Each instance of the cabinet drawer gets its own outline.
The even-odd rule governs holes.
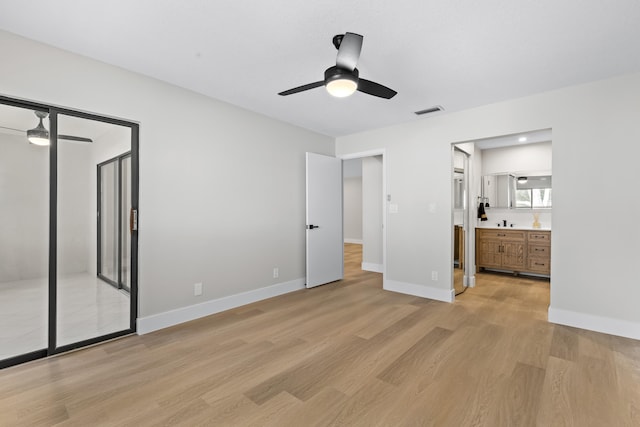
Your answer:
[[[535,258],[528,258],[528,269],[532,272],[536,272],[546,274],[550,274],[550,260],[541,259]]]
[[[543,243],[550,243],[550,232],[528,232],[528,237],[529,243],[538,242]]]
[[[525,241],[525,231],[507,230],[481,229],[483,230],[478,230],[479,232],[478,234],[480,238],[497,239],[501,239],[516,240]]]
[[[528,255],[529,257],[540,258],[550,259],[550,246],[546,245],[535,245],[529,244],[528,247]]]

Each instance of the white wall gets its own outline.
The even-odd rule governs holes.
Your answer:
[[[446,300],[451,291],[451,143],[516,133],[527,130],[552,128],[553,132],[553,187],[554,194],[550,317],[553,321],[640,338],[640,291],[634,266],[640,258],[640,229],[634,226],[640,207],[640,197],[630,197],[623,183],[635,182],[634,172],[637,168],[637,146],[640,136],[640,73],[484,106],[460,112],[426,118],[410,123],[338,138],[335,146],[338,155],[384,148],[388,154],[387,179],[392,202],[398,204],[398,214],[389,214],[387,226],[387,275],[389,288]],[[612,206],[616,206],[616,220],[606,222]],[[438,271],[438,280],[431,280],[431,271]]]
[[[362,179],[362,201],[364,214],[363,223],[363,249],[362,266],[364,270],[369,270],[382,272],[383,264],[383,236],[382,221],[383,197],[382,193],[383,179],[382,155],[368,157],[362,158],[362,170],[363,174]]]
[[[344,177],[344,189],[343,193],[344,199],[344,239],[345,243],[362,243],[363,235],[363,206],[362,199],[363,181],[362,176],[355,176],[353,177]]]
[[[0,133],[0,283],[5,282],[48,277],[49,207],[48,188],[49,182],[49,152],[47,148],[33,145],[28,143],[25,136],[19,136]]]
[[[155,319],[150,316],[278,284],[304,284],[305,268],[305,155],[306,150],[328,155],[335,152],[332,138],[310,132],[165,83],[19,37],[10,33],[0,32],[0,49],[4,56],[0,70],[1,92],[5,95],[25,98],[128,119],[140,121],[140,192],[139,311],[142,318]],[[193,285],[196,281],[204,283],[204,296],[193,296]],[[191,315],[187,313],[168,320],[164,324],[186,319]],[[198,313],[205,315],[210,306],[200,304]],[[274,279],[272,273],[275,266],[279,267],[279,278]]]
[[[520,145],[482,150],[482,175],[516,172],[550,172],[552,169],[552,142],[541,142],[532,144]]]

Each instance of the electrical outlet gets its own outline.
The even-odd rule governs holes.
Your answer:
[[[194,286],[194,296],[201,296],[203,292],[203,284],[201,283],[195,283]]]
[[[438,279],[438,272],[436,271],[432,271],[431,277],[432,281],[437,281]]]
[[[278,267],[274,267],[273,270],[273,278],[278,278],[279,276],[279,269]]]

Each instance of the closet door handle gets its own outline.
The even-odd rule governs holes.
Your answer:
[[[132,235],[133,231],[138,231],[138,211],[135,209],[131,209],[130,212],[130,219],[129,223],[130,227],[130,232]]]

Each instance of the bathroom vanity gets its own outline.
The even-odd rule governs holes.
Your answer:
[[[543,275],[550,275],[551,230],[506,228],[500,227],[496,228],[478,227],[476,231],[476,266],[478,271],[485,269],[506,270],[516,273],[531,273]]]

